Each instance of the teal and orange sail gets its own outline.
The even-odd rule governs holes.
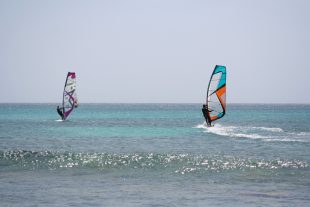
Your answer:
[[[210,118],[210,122],[212,122],[221,118],[225,115],[226,109],[226,67],[224,66],[216,65],[209,82],[206,100],[206,102],[208,117]]]

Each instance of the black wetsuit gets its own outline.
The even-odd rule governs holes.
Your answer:
[[[203,114],[207,124],[207,126],[211,126],[211,120],[209,116],[207,107],[203,106],[202,111]]]
[[[64,116],[63,112],[58,105],[57,110],[58,114],[61,116],[62,120],[64,120]]]

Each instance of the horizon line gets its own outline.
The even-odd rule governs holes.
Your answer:
[[[79,106],[81,104],[181,104],[204,104],[204,102],[79,102]],[[299,105],[310,105],[310,102],[298,102],[300,103],[292,102],[230,102],[232,103],[227,103],[228,105],[233,104],[258,104],[256,105],[263,104],[268,104],[273,105],[271,104],[278,105],[284,104]],[[0,104],[56,104],[54,105],[61,104],[62,103],[56,102],[0,102]]]

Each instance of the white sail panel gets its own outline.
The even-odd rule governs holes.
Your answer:
[[[74,72],[68,72],[64,88],[63,95],[63,107],[64,117],[67,118],[74,108],[78,106],[77,96],[76,91],[76,76]]]
[[[207,100],[206,104],[208,109],[209,116],[212,122],[213,121],[214,121],[221,118],[225,115],[226,105],[226,67],[224,66],[219,66],[217,65],[214,70],[210,79],[207,96]]]

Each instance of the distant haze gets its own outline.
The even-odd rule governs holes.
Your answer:
[[[114,0],[110,1],[96,0],[53,0],[49,1],[33,0],[22,1],[14,0],[0,0],[0,102],[61,102],[65,76],[68,71],[75,71],[77,75],[77,92],[80,102],[127,103],[202,103],[205,99],[209,78],[216,64],[227,66],[227,103],[310,103],[310,1],[304,0],[239,0],[189,1],[175,0]]]

